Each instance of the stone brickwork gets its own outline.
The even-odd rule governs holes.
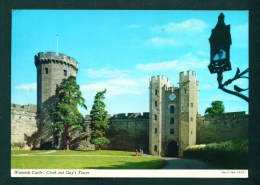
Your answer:
[[[148,131],[149,127],[148,128],[149,118],[149,113],[147,112],[142,113],[144,114],[138,113],[130,113],[124,114],[126,113],[115,114],[108,119],[109,125],[111,127],[122,128],[126,128],[134,130],[135,129],[140,129],[144,131]]]
[[[148,152],[148,140],[149,134],[148,136],[149,124],[149,113],[147,112],[142,113],[144,114],[140,113],[121,113],[112,115],[108,115],[108,122],[109,128],[106,132],[106,137],[111,141],[109,145],[102,146],[102,148],[113,149],[118,149],[134,151],[137,149],[141,148],[147,152]],[[90,122],[90,115],[86,115],[85,119]]]
[[[41,125],[40,130],[41,140],[43,143],[48,142],[54,142],[52,130],[52,121],[49,115],[48,111],[48,107],[55,99],[55,91],[57,86],[61,83],[63,78],[66,78],[70,76],[76,76],[78,69],[78,65],[77,61],[73,58],[69,56],[62,54],[57,55],[53,52],[40,52],[35,57],[35,65],[37,69],[37,111],[40,115]]]
[[[180,111],[179,116],[180,120],[179,125],[180,123],[179,132],[180,132],[179,139],[179,156],[182,156],[184,151],[186,147],[191,146],[196,144],[196,119],[198,112],[199,101],[198,100],[199,83],[200,82],[196,81],[196,73],[194,72],[187,71],[187,75],[184,75],[184,71],[180,73],[180,84],[179,88],[181,93],[180,92],[180,97],[179,101]]]
[[[182,156],[182,152],[186,147],[191,145],[225,141],[239,138],[248,137],[248,116],[243,112],[227,113],[223,115],[212,115],[200,116],[198,113],[199,100],[198,102],[199,92],[199,84],[196,80],[196,73],[188,71],[186,75],[181,71],[179,78],[179,87],[170,87],[170,82],[168,78],[164,76],[151,77],[150,81],[149,104],[149,112],[142,113],[135,113],[108,115],[108,122],[110,127],[107,133],[112,143],[106,147],[110,148],[130,150],[141,148],[153,155],[164,156]],[[76,60],[71,57],[61,54],[57,56],[54,52],[40,53],[35,56],[35,65],[37,69],[37,106],[30,104],[26,106],[15,104],[11,104],[11,143],[25,143],[25,135],[30,136],[37,132],[42,143],[50,142],[55,144],[55,138],[53,138],[52,121],[49,116],[48,107],[55,98],[55,94],[56,86],[60,84],[63,78],[76,75],[78,71],[78,64]],[[88,114],[85,118],[86,122],[90,123],[90,118]],[[23,149],[30,149],[26,145]]]
[[[248,138],[248,129],[249,125],[248,115],[245,114],[245,112],[231,112],[223,115],[212,115],[198,116],[197,121],[197,144],[204,144],[216,142],[220,142],[242,138]]]
[[[150,117],[149,121],[150,125],[149,132],[149,150],[152,155],[165,156],[182,156],[182,152],[187,146],[196,145],[196,117],[198,110],[198,90],[199,84],[196,80],[196,73],[194,72],[187,71],[187,75],[184,75],[184,72],[180,72],[179,87],[170,87],[170,82],[168,78],[164,76],[157,76],[157,78],[153,76],[150,81]]]
[[[33,133],[37,132],[38,128],[37,124],[36,117],[37,106],[31,104],[27,105],[11,104],[11,144],[18,143],[26,143],[25,138],[25,133],[27,136],[31,136]],[[23,149],[31,149],[26,144]]]

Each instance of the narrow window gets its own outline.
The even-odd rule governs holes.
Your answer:
[[[155,89],[155,95],[157,95],[157,89]]]
[[[64,70],[63,73],[64,76],[67,76],[67,70]]]
[[[191,130],[191,135],[193,133]]]
[[[174,113],[174,106],[170,106],[170,113]]]
[[[155,107],[157,107],[157,101],[155,101]]]
[[[170,124],[174,124],[174,118],[171,118],[170,120]]]
[[[186,94],[186,89],[184,89],[184,90]]]
[[[154,119],[157,120],[157,115],[154,115]]]
[[[174,129],[170,129],[170,134],[174,134]]]
[[[48,68],[45,68],[45,73],[48,74]]]
[[[191,103],[190,106],[193,107],[193,103]]]
[[[157,145],[154,145],[154,151],[157,151]]]
[[[191,116],[190,121],[193,121],[193,117],[192,118]]]
[[[155,128],[155,135],[157,132],[157,128]]]

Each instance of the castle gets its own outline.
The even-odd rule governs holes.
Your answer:
[[[164,156],[181,157],[186,147],[198,144],[225,141],[248,136],[248,116],[243,112],[227,113],[224,115],[210,115],[202,116],[198,114],[199,98],[199,83],[196,79],[196,72],[187,71],[186,75],[180,71],[179,80],[179,87],[170,87],[170,82],[168,78],[164,76],[151,77],[149,86],[150,90],[149,95],[149,113],[127,113],[116,114],[112,116],[108,114],[109,120],[110,130],[121,128],[128,132],[139,133],[141,140],[130,139],[121,134],[121,139],[116,139],[118,135],[114,133],[109,136],[115,142],[110,144],[116,148],[115,143],[121,142],[118,149],[123,146],[130,150],[134,150],[138,147],[147,149],[150,154],[158,156]],[[52,125],[52,121],[48,113],[48,105],[54,100],[56,86],[60,84],[63,78],[70,76],[76,76],[78,69],[78,64],[76,60],[71,57],[61,54],[57,56],[54,52],[40,53],[35,56],[35,65],[37,69],[37,106],[30,104],[26,106],[11,103],[11,143],[25,143],[24,136],[29,136],[37,132],[42,143],[50,142],[54,145],[56,145],[58,137],[53,135]],[[89,121],[89,115],[86,115],[84,120]],[[31,149],[28,145],[23,149]]]

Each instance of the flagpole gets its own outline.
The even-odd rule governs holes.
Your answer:
[[[58,35],[56,35],[56,55],[58,56],[59,55],[58,52]]]

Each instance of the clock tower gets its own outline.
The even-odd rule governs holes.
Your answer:
[[[196,118],[198,110],[198,90],[199,84],[196,80],[196,76],[195,72],[190,73],[189,70],[185,76],[183,72],[180,73],[179,87],[170,86],[170,82],[168,78],[164,76],[153,76],[150,80],[150,105],[149,128],[149,150],[152,155],[161,156],[178,157],[182,156],[183,151],[187,146],[196,145]]]

